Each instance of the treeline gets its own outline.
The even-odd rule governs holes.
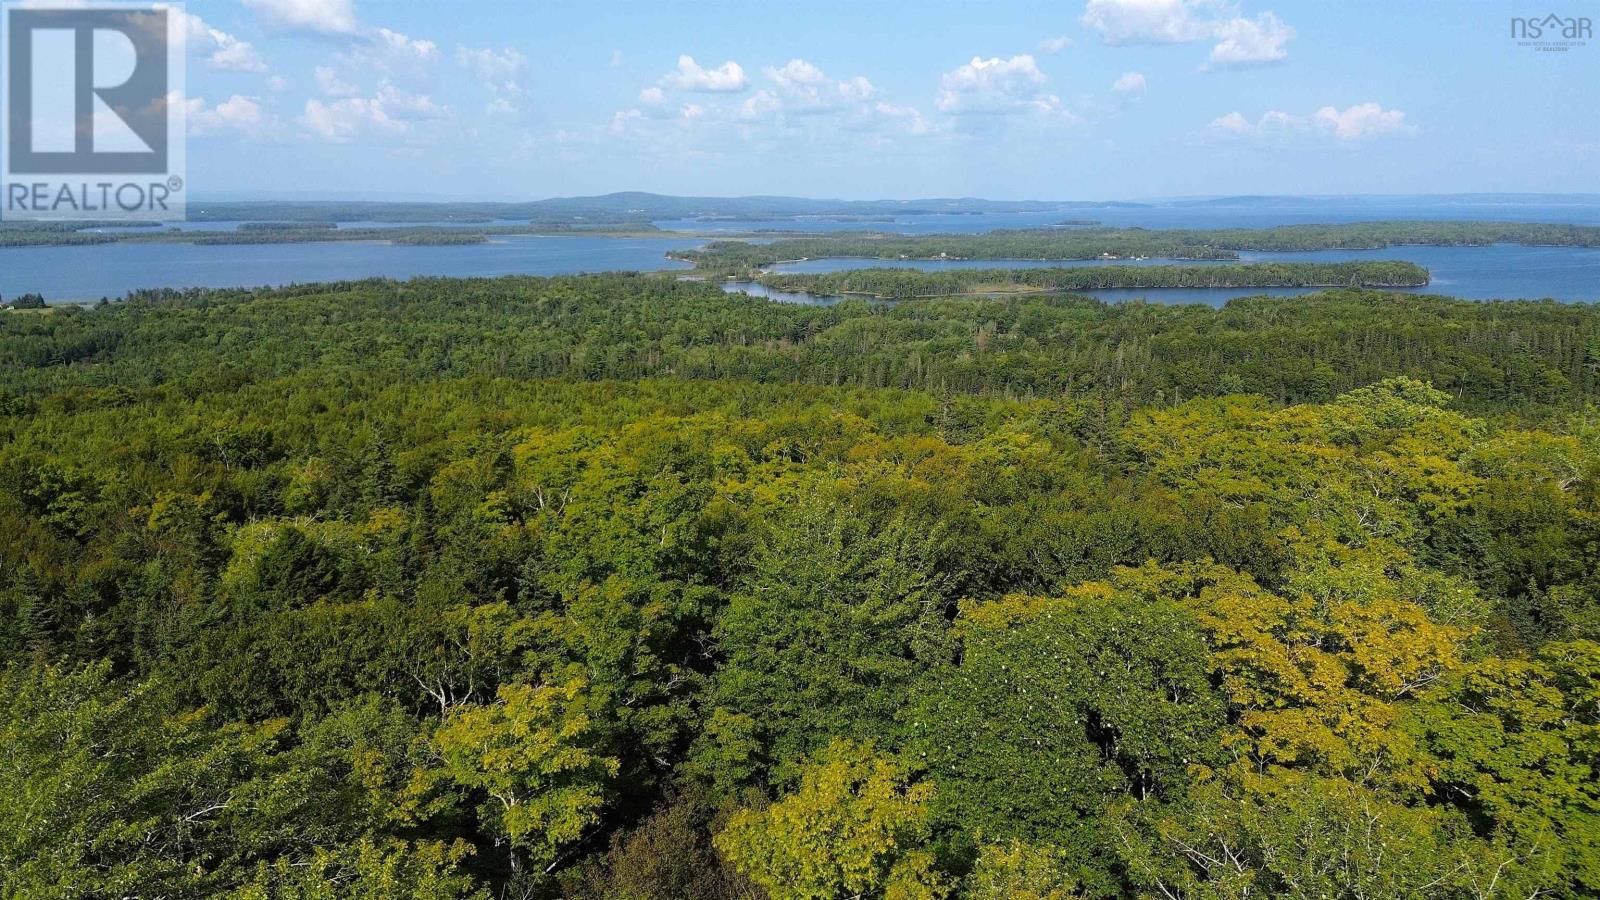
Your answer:
[[[157,236],[141,236],[141,242],[172,242],[210,245],[345,242],[386,242],[411,245],[450,245],[486,243],[492,235],[527,235],[541,233],[540,229],[530,226],[497,226],[490,228],[443,226],[405,226],[362,228],[342,228],[330,226],[301,227],[296,224],[289,223],[268,229],[240,229],[229,231],[201,231],[173,232]]]
[[[271,244],[337,242],[386,242],[409,245],[452,245],[485,243],[489,238],[481,231],[449,227],[341,228],[315,228],[284,227],[269,229],[258,229],[215,232],[185,232],[182,242],[200,245]],[[530,229],[514,233],[532,233]]]
[[[829,308],[779,304],[721,291],[717,285],[635,275],[589,277],[379,281],[248,291],[144,292],[125,303],[0,320],[0,361],[12,403],[35,404],[40,391],[140,387],[159,382],[212,387],[330,365],[408,374],[532,378],[746,378],[769,382],[888,387],[947,392],[1093,397],[1116,409],[1232,393],[1257,393],[1279,402],[1319,402],[1389,375],[1408,375],[1444,389],[1465,409],[1536,417],[1556,408],[1576,409],[1600,397],[1600,311],[1593,306],[1547,302],[1473,302],[1441,297],[1340,290],[1299,297],[1236,299],[1219,310],[1202,305],[1106,304],[1087,297],[1022,295],[1000,299],[944,299],[893,306],[853,300]]]
[[[761,284],[777,290],[825,295],[865,294],[882,298],[912,298],[1000,292],[1025,288],[1052,291],[1074,291],[1125,288],[1364,287],[1380,288],[1424,286],[1429,283],[1429,272],[1417,264],[1395,261],[1332,263],[1256,263],[1244,265],[1168,266],[1111,265],[1045,268],[915,270],[891,268],[872,268],[820,274],[766,273],[757,279]]]
[[[0,297],[0,308],[8,308],[16,310],[34,310],[47,308],[47,304],[43,296],[37,293],[25,293],[13,297],[10,301],[6,301],[4,297]]]
[[[697,268],[711,273],[747,274],[783,261],[846,257],[873,259],[1077,259],[1155,257],[1179,259],[1237,259],[1237,253],[1182,236],[1139,229],[1066,229],[1006,230],[975,234],[929,235],[851,234],[780,239],[758,244],[734,240],[713,241],[700,250],[678,251],[668,255],[693,263]]]
[[[928,259],[1075,259],[1155,257],[1185,259],[1237,259],[1239,251],[1303,251],[1333,249],[1376,249],[1400,245],[1484,245],[1498,243],[1583,247],[1600,247],[1600,227],[1533,223],[1397,221],[1285,226],[1255,229],[1193,229],[1089,228],[1006,230],[970,235],[843,235],[789,239],[756,245],[740,241],[717,241],[700,250],[673,254],[711,272],[739,274],[791,260],[837,257]]]
[[[61,223],[0,223],[0,248],[66,245],[89,245],[115,243],[121,239],[121,235],[110,233],[97,233],[86,229],[93,225],[80,223],[65,225]]]
[[[338,227],[337,223],[331,222],[318,223],[314,222],[244,222],[237,225],[237,231],[242,232],[316,231],[323,230],[331,230]]]
[[[1394,221],[1296,225],[1259,229],[1223,229],[1177,232],[1202,237],[1212,245],[1236,250],[1283,251],[1333,249],[1377,249],[1401,245],[1476,246],[1504,243],[1544,246],[1600,247],[1600,226],[1511,222],[1459,221]]]
[[[96,226],[80,224],[39,228],[24,226],[0,228],[0,248],[16,247],[126,243],[177,243],[203,245],[273,244],[381,241],[412,245],[448,245],[484,243],[496,236],[589,234],[612,236],[659,233],[652,225],[607,226],[539,225],[445,226],[434,225],[422,226],[400,225],[382,227],[340,228],[334,223],[285,223],[243,223],[235,230],[165,229],[106,232],[82,230]]]

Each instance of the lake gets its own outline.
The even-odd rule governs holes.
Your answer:
[[[37,292],[52,301],[89,301],[120,297],[135,289],[163,287],[247,287],[382,277],[403,279],[420,276],[483,277],[514,274],[548,275],[621,270],[655,271],[689,268],[664,254],[701,246],[706,238],[686,235],[640,238],[565,236],[499,236],[482,245],[418,246],[371,242],[237,245],[125,244],[67,247],[0,248],[0,296]],[[1310,202],[1302,204],[1111,207],[1038,213],[926,214],[896,217],[893,223],[814,219],[771,222],[659,222],[660,227],[711,231],[753,229],[828,231],[862,229],[911,233],[966,232],[1045,226],[1067,219],[1097,219],[1109,225],[1152,227],[1262,227],[1297,223],[1411,219],[1483,219],[1600,224],[1600,202],[1498,203],[1490,201]],[[1478,299],[1547,297],[1568,302],[1600,300],[1600,248],[1492,247],[1398,247],[1372,251],[1325,251],[1244,255],[1247,260],[1316,261],[1395,259],[1412,261],[1429,268],[1435,281],[1422,291]],[[917,268],[1096,265],[1103,262],[815,260],[779,268],[784,271],[816,272],[868,266],[908,266]],[[1242,294],[1304,294],[1296,289],[1161,289],[1099,292],[1106,300],[1142,296],[1165,302],[1219,303]],[[191,223],[185,227],[208,230],[236,227],[237,223]],[[1154,259],[1114,264],[1168,264],[1173,261]],[[345,223],[353,227],[378,223]]]
[[[705,241],[693,238],[608,238],[573,236],[506,236],[481,244],[422,246],[367,242],[213,245],[125,243],[100,245],[0,248],[0,296],[39,292],[49,300],[93,301],[102,297],[118,298],[135,289],[167,287],[248,287],[385,277],[403,279],[421,276],[485,277],[516,274],[548,275],[625,270],[689,269],[688,264],[666,259],[666,252],[700,247]]]
[[[1566,302],[1600,301],[1600,248],[1531,247],[1503,244],[1479,247],[1400,246],[1376,250],[1333,250],[1239,254],[1243,262],[1315,262],[1407,260],[1429,268],[1433,282],[1412,292],[1449,295],[1470,299],[1554,299]],[[1118,264],[1151,265],[1156,264],[1209,265],[1220,261],[1179,261],[1155,259],[1133,261],[933,260],[834,259],[809,260],[775,265],[773,271],[796,273],[821,273],[873,267],[912,268],[931,270],[973,268],[1026,268]],[[1198,302],[1218,304],[1237,296],[1302,294],[1311,289],[1268,288],[1236,289],[1205,288],[1165,288],[1092,292],[1108,301],[1144,297],[1165,302]]]

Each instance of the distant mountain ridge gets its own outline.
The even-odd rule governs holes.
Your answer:
[[[512,220],[562,225],[646,224],[655,220],[709,218],[754,220],[816,216],[882,216],[920,214],[964,214],[1067,211],[1097,208],[1136,208],[1145,204],[1125,202],[1067,201],[995,201],[976,198],[936,198],[917,200],[848,200],[766,196],[726,197],[680,197],[642,192],[619,192],[596,196],[564,197],[521,202],[288,201],[284,200],[190,203],[189,218],[202,221],[255,221],[298,222],[359,221],[408,222]]]
[[[570,227],[648,225],[654,221],[691,219],[761,221],[813,217],[879,217],[921,214],[957,214],[1069,212],[1099,209],[1134,209],[1158,207],[1309,208],[1337,204],[1368,206],[1379,209],[1416,204],[1478,206],[1514,203],[1538,203],[1556,205],[1600,205],[1600,194],[1571,194],[1329,195],[1325,196],[1251,195],[1164,198],[1142,201],[1029,200],[1003,201],[969,197],[904,200],[843,200],[761,195],[731,197],[677,196],[635,191],[626,191],[594,196],[561,197],[519,202],[446,202],[363,200],[343,201],[283,200],[190,202],[189,219],[201,221],[334,222],[367,221],[394,223],[511,221]]]
[[[1600,205],[1600,194],[1496,193],[1457,193],[1450,194],[1372,195],[1233,195],[1229,196],[1166,198],[1144,201],[1144,206],[1301,208],[1337,204],[1378,207],[1388,207],[1420,204],[1439,205],[1547,204]]]

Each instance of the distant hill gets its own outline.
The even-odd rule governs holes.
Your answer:
[[[1174,198],[1149,202],[1151,206],[1202,207],[1312,208],[1325,205],[1387,207],[1425,205],[1435,207],[1456,205],[1472,207],[1511,204],[1577,205],[1600,205],[1600,194],[1475,193],[1452,194],[1384,195],[1243,195],[1191,198]]]
[[[232,201],[190,204],[190,220],[302,222],[358,221],[409,222],[512,220],[564,225],[643,224],[662,219],[789,219],[814,216],[884,216],[918,214],[972,214],[1002,212],[1043,212],[1143,206],[1137,203],[1081,201],[994,201],[975,198],[938,198],[915,200],[855,200],[815,199],[775,196],[721,197],[680,197],[642,192],[621,192],[597,196],[569,197],[510,203],[470,202],[439,203],[371,201]]]
[[[289,200],[190,202],[188,217],[198,221],[306,222],[365,221],[389,223],[480,222],[503,220],[554,226],[584,227],[628,225],[646,226],[653,221],[687,219],[761,221],[794,220],[808,217],[869,218],[921,214],[970,214],[1024,212],[1072,212],[1084,210],[1165,207],[1241,207],[1306,209],[1329,205],[1368,207],[1378,210],[1415,206],[1480,208],[1506,204],[1600,205],[1600,194],[1572,194],[1330,195],[1326,196],[1250,195],[1210,197],[1177,197],[1141,202],[1113,201],[1000,201],[977,198],[934,198],[910,200],[843,200],[777,196],[687,197],[633,191],[591,196],[563,197],[521,202],[323,201]]]

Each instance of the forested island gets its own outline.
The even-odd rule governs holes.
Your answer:
[[[119,303],[0,315],[0,897],[615,899],[619,898],[989,900],[1164,897],[1583,898],[1600,892],[1600,312],[1585,304],[1474,302],[1365,289],[1234,300],[1219,309],[1036,295],[813,307],[776,304],[669,277],[378,280],[259,291],[146,291]]]
[[[831,296],[858,294],[883,298],[918,298],[1027,291],[1078,291],[1129,288],[1361,287],[1378,288],[1420,287],[1429,284],[1429,271],[1413,263],[1384,261],[1340,263],[1260,263],[1244,265],[1166,266],[1101,266],[923,271],[891,268],[871,268],[819,274],[765,273],[756,280],[771,289]]]
[[[191,243],[198,245],[276,244],[335,242],[384,242],[412,245],[453,245],[485,243],[491,238],[486,230],[445,227],[337,228],[331,226],[307,228],[285,223],[275,223],[277,227],[214,232],[208,231],[169,232],[156,239],[165,242]],[[538,233],[536,229],[507,227],[493,230],[495,235],[526,234]],[[141,242],[157,242],[147,238]]]
[[[463,226],[448,225],[357,227],[342,227],[332,224],[271,223],[271,227],[251,227],[247,224],[235,230],[223,231],[202,230],[190,231],[173,230],[156,234],[141,234],[129,239],[138,242],[191,243],[201,245],[277,243],[360,242],[383,242],[418,245],[449,245],[486,243],[497,238],[527,236],[665,237],[670,235],[650,225],[625,225],[568,226],[547,224]]]
[[[1500,243],[1600,248],[1600,227],[1520,223],[1396,221],[1322,225],[1295,225],[1256,229],[1154,230],[1135,228],[1085,228],[1002,230],[976,234],[909,235],[891,234],[835,234],[752,243],[741,241],[716,241],[702,249],[671,254],[710,272],[745,275],[783,261],[845,257],[876,259],[984,259],[1071,260],[1104,258],[1237,259],[1240,251],[1300,251],[1334,249],[1374,249],[1403,245],[1477,246]]]
[[[446,245],[486,243],[495,237],[588,235],[599,236],[666,236],[652,226],[599,226],[584,228],[544,225],[446,226],[339,227],[333,223],[251,222],[230,230],[184,229],[156,229],[100,231],[91,226],[62,227],[56,224],[38,228],[33,222],[0,227],[0,248],[66,245],[90,245],[111,243],[221,245],[351,242],[384,242],[415,245]]]
[[[1204,260],[1237,260],[1240,251],[1295,251],[1337,249],[1374,249],[1404,245],[1477,246],[1499,243],[1600,248],[1600,227],[1525,223],[1396,221],[1242,229],[1172,229],[1112,228],[1088,224],[1036,229],[998,230],[984,233],[909,235],[868,232],[841,232],[795,236],[794,232],[753,231],[731,237],[761,237],[762,244],[720,236],[702,249],[669,254],[711,273],[746,276],[781,261],[834,257],[890,259],[1011,259],[1050,260],[1162,258]],[[341,228],[334,222],[312,218],[244,221],[233,230],[189,230],[148,227],[104,230],[106,223],[0,223],[0,247],[125,243],[237,244],[383,240],[407,243],[480,243],[498,237],[525,235],[670,236],[693,233],[664,231],[649,221],[577,221],[481,222],[463,217],[462,224],[410,224],[402,217],[394,226]],[[243,206],[238,212],[297,212],[256,205]],[[436,211],[439,222],[451,219],[448,207]],[[359,210],[338,208],[333,211],[350,216],[363,215]]]

